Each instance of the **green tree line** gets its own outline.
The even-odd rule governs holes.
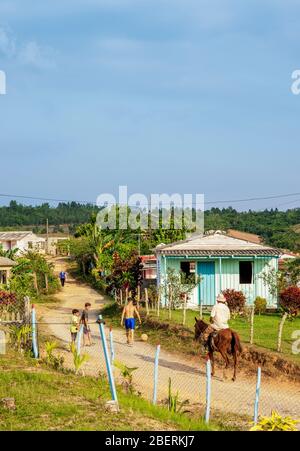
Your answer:
[[[260,235],[268,245],[300,252],[300,216],[300,208],[283,211],[276,209],[257,211],[252,210],[240,212],[231,207],[221,209],[213,208],[205,212],[205,230],[226,230],[231,228]],[[5,229],[30,227],[39,232],[44,231],[46,219],[48,219],[50,226],[54,226],[58,232],[62,225],[68,225],[71,233],[75,231],[77,226],[88,223],[92,215],[98,211],[97,207],[91,204],[81,204],[76,202],[60,203],[56,206],[52,206],[47,203],[35,206],[29,206],[20,204],[12,200],[9,205],[0,207],[0,228]],[[142,240],[142,249],[145,238],[148,243],[148,248],[160,242],[171,242],[185,237],[184,231],[167,231],[160,228],[145,234]],[[137,235],[131,234],[130,240],[137,242]]]

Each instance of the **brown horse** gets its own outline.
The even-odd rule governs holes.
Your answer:
[[[236,379],[236,371],[238,354],[242,352],[242,348],[238,334],[230,329],[225,329],[217,332],[216,336],[212,338],[210,334],[208,341],[208,355],[211,361],[212,369],[212,377],[214,374],[214,351],[220,352],[225,362],[225,369],[227,369],[229,365],[229,359],[228,355],[232,355],[234,364],[234,372],[232,380],[235,381]],[[204,332],[207,328],[208,324],[201,320],[195,319],[195,340],[200,341],[202,336]]]

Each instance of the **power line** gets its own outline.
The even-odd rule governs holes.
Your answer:
[[[205,205],[225,204],[238,203],[258,201],[265,200],[271,200],[275,199],[286,198],[296,196],[300,196],[300,192],[296,193],[293,193],[274,195],[259,197],[246,198],[238,199],[220,200],[210,201],[205,202]],[[3,197],[17,199],[23,199],[43,201],[50,202],[69,203],[74,202],[81,204],[87,204],[96,205],[96,202],[92,201],[82,200],[73,200],[50,198],[39,197],[22,195],[8,194],[0,193],[0,197]],[[170,203],[164,202],[159,203],[160,206],[165,205],[170,205]],[[107,206],[113,206],[119,203],[108,203]],[[193,201],[190,205],[197,205]],[[132,206],[136,207],[136,204],[132,205],[128,204],[128,206]],[[150,205],[148,202],[143,205]],[[140,203],[140,206],[144,204]]]

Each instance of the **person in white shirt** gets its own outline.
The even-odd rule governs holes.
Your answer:
[[[225,297],[221,292],[217,298],[217,302],[212,309],[210,317],[211,327],[212,325],[213,329],[217,331],[230,328],[229,327],[228,322],[230,319],[230,311],[227,305],[226,304],[226,299]]]
[[[218,331],[229,328],[228,322],[230,319],[230,311],[226,303],[226,299],[224,295],[220,293],[217,298],[217,303],[213,307],[211,311],[210,319],[210,323],[203,333],[202,337],[202,341],[204,344],[204,346],[208,346],[208,341],[211,334],[216,334]]]

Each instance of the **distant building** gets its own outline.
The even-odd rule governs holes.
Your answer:
[[[157,267],[156,256],[154,255],[142,255],[141,258],[143,267],[142,270],[143,286],[147,287],[148,286],[156,283],[157,273]]]
[[[40,237],[44,239],[45,239],[45,252],[49,255],[55,256],[60,254],[59,248],[58,245],[60,241],[64,241],[69,239],[70,238],[69,234],[65,233],[49,233],[47,237],[47,234],[43,234],[37,235]]]
[[[5,232],[0,232],[0,246],[2,245],[3,250],[9,250],[18,249],[20,254],[29,250],[31,250],[42,253],[45,253],[45,246],[46,242],[45,238],[39,236],[35,234],[31,231],[9,231]]]
[[[8,282],[10,275],[10,274],[12,267],[16,265],[16,262],[8,258],[4,257],[0,257],[0,284],[5,284]]]
[[[266,297],[269,307],[277,307],[277,297],[272,295],[260,276],[264,272],[268,272],[273,268],[278,270],[278,261],[281,255],[281,251],[255,242],[235,238],[222,232],[217,232],[208,234],[193,236],[185,240],[166,245],[156,246],[158,286],[165,282],[168,268],[173,268],[177,273],[183,272],[188,276],[195,274],[201,276],[201,282],[191,295],[189,301],[189,307],[195,308],[201,304],[205,306],[213,306],[219,293],[226,289],[233,289],[241,291],[245,294],[248,306],[252,304],[257,296]]]
[[[231,236],[230,237],[239,239],[243,240],[257,244],[261,244],[264,242],[263,241],[262,237],[256,234],[245,232],[239,231],[234,229],[231,229],[227,230],[227,236]]]

